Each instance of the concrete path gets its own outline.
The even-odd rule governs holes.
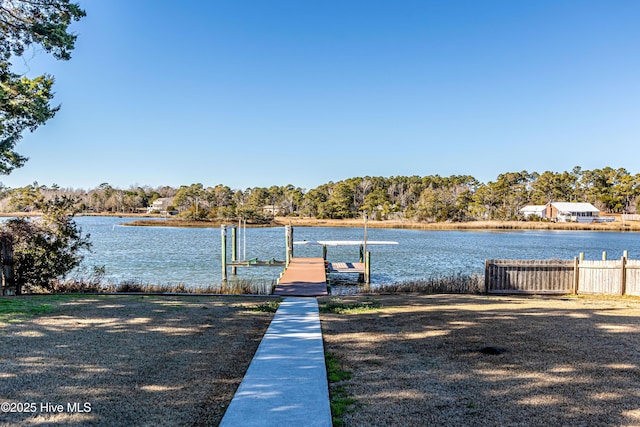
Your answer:
[[[317,301],[315,298],[286,298],[281,304],[260,344],[258,349],[240,385],[219,426],[227,427],[234,426],[332,426],[324,352]]]

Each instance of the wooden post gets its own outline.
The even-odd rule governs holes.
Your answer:
[[[584,261],[585,256],[584,252],[580,252],[579,256],[579,260],[582,261]]]
[[[285,232],[286,248],[285,261],[286,267],[288,267],[293,256],[293,229],[291,225],[287,225],[286,227],[285,225]]]
[[[364,262],[364,249],[363,245],[360,245],[359,250],[359,262],[362,263]]]
[[[370,252],[366,252],[365,255],[365,282],[368,286],[370,283],[370,269],[371,267]]]
[[[327,258],[327,246],[325,245],[323,245],[322,250],[323,256],[323,258],[326,262]]]
[[[574,279],[572,289],[572,294],[575,295],[578,293],[579,283],[579,259],[578,257],[574,257]],[[580,254],[583,255],[585,254]]]
[[[368,216],[366,212],[364,214],[364,232],[363,247],[363,251],[366,258],[367,250],[367,224]]]
[[[605,251],[603,251],[602,256],[602,260],[605,261],[607,260],[607,252]]]
[[[627,260],[626,256],[622,255],[624,256],[621,259],[621,294],[622,296],[626,294],[626,266]]]
[[[490,262],[489,260],[485,260],[485,274],[484,281],[485,293],[488,294],[489,292],[489,279],[490,281],[489,272],[489,268]]]
[[[2,280],[0,288],[0,296],[11,295],[20,295],[22,290],[20,287],[16,287],[14,272],[13,241],[12,236],[8,234],[0,235],[0,260],[2,267]]]
[[[628,259],[628,250],[624,250],[623,253],[623,257]]]
[[[233,262],[237,261],[237,230],[235,226],[231,226],[232,236],[231,261]],[[236,266],[232,266],[231,270],[231,274],[234,276],[238,275],[237,274],[237,268]]]
[[[226,225],[221,225],[221,238],[222,242],[221,249],[222,273],[222,282],[227,282],[227,271],[226,248],[226,238],[227,236]]]

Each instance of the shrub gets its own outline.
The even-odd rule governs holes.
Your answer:
[[[38,288],[51,291],[59,280],[80,264],[83,258],[81,253],[83,249],[90,249],[89,235],[83,235],[81,228],[73,221],[75,199],[64,196],[45,202],[39,201],[37,206],[42,212],[42,217],[34,219],[24,218],[12,219],[2,225],[2,231],[12,237],[14,254],[14,275],[18,294],[31,291]]]

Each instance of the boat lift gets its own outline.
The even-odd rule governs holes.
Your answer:
[[[231,257],[231,262],[227,262],[227,225],[221,225],[222,249],[221,253],[222,265],[222,279],[224,283],[228,280],[227,271],[229,266],[234,277],[237,273],[237,267],[283,267],[287,268],[293,257],[293,251],[294,245],[305,245],[322,246],[323,256],[326,266],[327,273],[359,273],[359,282],[370,283],[370,267],[371,263],[370,252],[366,250],[368,245],[398,245],[396,241],[371,241],[367,239],[365,222],[364,240],[313,240],[293,241],[293,228],[290,224],[285,227],[286,252],[284,261],[278,261],[273,258],[269,260],[258,260],[257,258],[238,260],[238,238],[235,225],[230,227],[232,232]],[[360,250],[359,262],[327,262],[327,248],[336,246],[359,246]]]

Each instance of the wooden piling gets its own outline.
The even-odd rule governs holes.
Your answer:
[[[285,227],[286,250],[285,259],[286,267],[288,267],[293,257],[293,228],[290,224]]]
[[[232,263],[236,262],[237,260],[237,230],[235,226],[231,227],[232,234],[232,238],[231,259]],[[238,275],[237,274],[237,267],[232,265],[231,270],[231,274],[234,276]]]
[[[221,225],[221,242],[222,240],[221,249],[222,272],[222,282],[227,282],[227,270],[226,247],[226,240],[227,234],[226,225]]]
[[[367,251],[365,255],[365,282],[368,286],[370,283],[370,277],[371,277],[370,273],[371,263],[371,259],[370,257],[371,253]]]

